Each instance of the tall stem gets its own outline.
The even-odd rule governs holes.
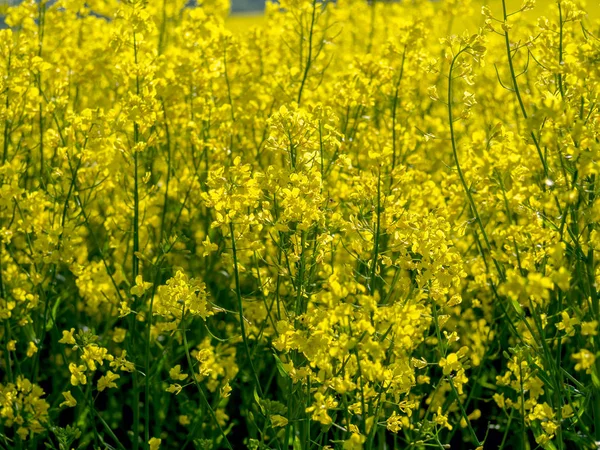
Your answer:
[[[197,379],[193,371],[193,365],[190,353],[185,326],[185,304],[182,310],[181,325],[181,331],[183,338],[187,362],[189,367],[192,372],[191,376],[198,391],[198,392],[211,416],[221,435],[227,448],[233,450],[233,449],[223,429],[222,428],[214,411],[203,390],[199,384]]]
[[[514,67],[510,46],[510,42],[508,28],[506,28],[504,32],[506,50],[510,73],[514,91],[518,101],[523,116],[526,120],[528,117],[520,91]],[[545,177],[548,178],[548,169],[547,164],[538,141],[533,131],[530,132],[530,133],[543,167]],[[503,15],[505,26],[507,23],[508,17],[505,0],[502,0]]]
[[[458,58],[463,52],[467,51],[469,47],[465,47],[458,52],[453,58],[449,69],[447,98],[448,112],[448,116],[450,131],[453,156],[459,177],[464,191],[466,195],[471,209],[483,237],[487,250],[491,253],[491,245],[470,190],[466,182],[465,177],[460,164],[456,143],[454,127],[453,106],[452,108],[453,98],[453,72],[454,66]],[[493,261],[500,277],[504,277],[504,273],[496,259],[492,257]]]
[[[306,62],[304,68],[303,76],[300,87],[297,100],[298,105],[300,105],[303,91],[308,75],[312,62],[313,38],[315,21],[316,17],[316,0],[313,0],[311,20],[309,32],[308,43],[308,53]]]
[[[377,195],[376,218],[376,228],[374,237],[373,260],[371,269],[370,286],[369,285],[371,294],[374,294],[375,290],[375,282],[377,273],[377,269],[379,252],[380,225],[381,223],[381,166],[380,164],[378,169],[377,188]]]
[[[138,256],[139,248],[139,197],[138,174],[138,162],[139,156],[138,152],[139,132],[138,122],[134,122],[134,144],[133,153],[134,175],[134,205],[133,228],[133,243],[132,266],[132,273],[133,285],[139,273],[139,260]],[[139,448],[140,407],[139,402],[140,396],[137,373],[133,373],[133,384],[134,392],[133,399],[134,403],[133,407],[134,415],[133,448],[135,450]],[[138,53],[136,35],[134,31],[133,38],[134,60],[137,68],[138,60]],[[136,75],[136,93],[139,97],[140,89],[140,84],[139,75]],[[131,319],[130,323],[132,327],[131,331],[135,336],[135,320]],[[147,375],[146,373],[146,383],[148,383]],[[150,401],[146,397],[145,402]]]
[[[240,286],[237,253],[237,249],[235,239],[233,223],[230,221],[230,229],[231,237],[234,268],[235,289],[238,305],[238,309],[242,338],[247,358],[254,377],[255,386],[260,396],[263,397],[262,389],[259,382],[258,375],[253,364],[252,357],[249,349],[249,345],[246,333],[243,310],[243,304]]]

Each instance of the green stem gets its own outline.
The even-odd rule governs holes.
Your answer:
[[[218,421],[217,417],[196,377],[194,371],[188,343],[186,330],[184,325],[185,321],[185,304],[182,309],[181,328],[187,361],[189,367],[192,372],[191,376],[201,398],[209,412],[221,435],[227,448],[234,450],[227,438],[224,431]]]
[[[133,228],[132,276],[132,285],[136,284],[136,279],[139,273],[139,260],[138,256],[139,250],[139,196],[138,173],[138,160],[139,158],[137,145],[139,141],[139,125],[134,121],[134,146],[133,150],[134,178],[134,205]],[[133,378],[134,397],[133,399],[134,403],[133,408],[134,414],[133,449],[136,450],[139,448],[139,434],[140,420],[139,393],[137,375],[135,372]],[[134,60],[137,67],[138,63],[138,53],[136,35],[134,31],[133,37]],[[139,97],[140,87],[139,75],[136,75],[136,93]],[[131,333],[135,334],[135,320],[130,320],[132,326]],[[149,401],[146,397],[145,402]],[[148,445],[146,439],[146,446]]]
[[[454,121],[452,104],[453,102],[453,72],[454,66],[458,58],[463,52],[467,51],[469,47],[465,47],[458,52],[453,58],[449,69],[447,98],[448,112],[448,117],[450,130],[452,150],[454,159],[461,183],[466,195],[473,214],[479,227],[488,251],[492,257],[495,266],[500,277],[504,279],[504,273],[497,260],[493,258],[491,245],[472,195],[469,187],[467,183],[459,161],[454,128]]]
[[[243,304],[240,286],[237,253],[233,223],[230,221],[230,228],[234,268],[235,289],[238,305],[238,309],[241,331],[243,343],[250,367],[253,374],[256,388],[261,398],[263,397],[263,393],[259,381],[258,375],[253,364],[245,328],[245,321],[243,311]]]
[[[509,32],[505,29],[504,36],[508,62],[514,91],[518,100],[519,105],[524,118],[527,119],[528,117],[520,91],[515,72],[514,67],[510,46]],[[544,174],[547,179],[548,176],[548,169],[546,161],[543,155],[538,141],[533,131],[530,132],[531,136],[544,170]],[[504,23],[507,24],[508,16],[506,6],[506,1],[502,0],[503,13]]]
[[[479,440],[471,424],[467,414],[462,403],[458,392],[456,388],[450,375],[448,375],[447,378],[460,410],[461,415],[467,424],[468,429],[473,439],[477,446],[481,446],[482,444]],[[433,307],[433,312],[434,324],[438,342],[438,350],[440,354],[440,357],[444,356],[443,344],[442,343],[441,333],[438,320],[437,308],[434,302]]]
[[[297,101],[298,105],[302,104],[301,103],[302,95],[303,91],[308,75],[312,62],[313,40],[314,28],[316,16],[316,0],[313,0],[311,20],[308,39],[308,53],[306,62],[304,66],[303,76],[299,90]]]
[[[379,251],[380,226],[381,222],[381,166],[380,164],[378,169],[377,188],[377,206],[376,213],[377,217],[376,222],[376,228],[374,238],[373,258],[371,270],[370,285],[369,287],[371,294],[374,294],[376,288],[375,283],[377,271]]]

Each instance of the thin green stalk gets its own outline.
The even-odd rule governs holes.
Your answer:
[[[8,344],[11,339],[11,331],[10,326],[8,320],[3,320],[5,329],[4,338],[5,344],[4,349],[6,369],[9,381],[12,382],[14,381],[12,370],[12,363],[10,353],[8,349]],[[0,242],[0,297],[4,300],[6,309],[8,309],[8,300],[6,294],[4,283],[2,257],[4,244]]]
[[[159,279],[162,260],[156,268],[157,271],[150,296],[150,303],[146,318],[147,325],[146,327],[145,356],[144,360],[145,364],[144,373],[145,371],[145,392],[144,411],[145,425],[144,429],[145,435],[145,442],[148,443],[150,439],[150,376],[151,336],[154,300]]]
[[[479,440],[473,428],[466,412],[462,403],[458,392],[450,375],[446,377],[448,381],[455,398],[460,410],[461,415],[467,424],[468,429],[474,441],[477,446],[481,446],[482,444]],[[438,350],[440,354],[440,357],[444,356],[445,354],[443,347],[441,333],[438,320],[437,308],[434,302],[433,307],[433,313],[434,323],[438,344]]]
[[[287,392],[288,396],[287,403],[287,407],[288,415],[290,415],[289,419],[291,419],[293,398],[293,381],[291,377],[289,377],[288,387]],[[293,430],[293,420],[289,420],[285,427],[284,442],[284,448],[289,448],[289,443],[291,434]]]
[[[405,60],[406,58],[406,44],[403,50],[400,71],[395,87],[394,99],[392,106],[392,162],[391,173],[395,169],[396,163],[396,139],[397,141],[396,131],[397,109],[399,97],[399,90],[401,82],[403,77]],[[393,184],[393,177],[390,177],[390,189]]]
[[[182,309],[181,327],[181,331],[183,339],[187,362],[189,367],[192,372],[191,376],[197,389],[199,394],[210,414],[212,419],[216,425],[223,439],[226,446],[231,450],[233,449],[224,431],[219,423],[215,413],[209,402],[194,373],[194,371],[187,338],[187,333],[185,327],[185,304]]]
[[[305,441],[303,447],[304,449],[309,450],[310,446],[311,438],[310,440],[311,432],[310,428],[311,422],[311,417],[310,413],[306,413],[305,433]],[[310,407],[311,391],[311,379],[308,375],[307,383],[307,387],[306,406],[305,410]]]
[[[366,54],[370,54],[372,49],[374,38],[375,33],[376,11],[376,0],[371,0],[370,3],[370,13],[371,11],[370,20],[370,28],[367,49]]]
[[[563,391],[563,380],[562,371],[560,370],[562,361],[562,337],[560,333],[558,333],[556,349],[556,358],[555,365],[553,369],[557,385],[555,391],[555,405],[559,427],[557,431],[557,440],[559,444],[559,449],[563,450],[562,409],[563,401],[562,397]],[[558,291],[558,311],[562,311],[563,305],[562,292]]]
[[[253,374],[256,388],[261,398],[263,397],[263,393],[260,384],[258,376],[253,364],[245,328],[245,320],[243,312],[243,304],[240,286],[238,265],[237,252],[233,223],[230,221],[230,228],[234,268],[235,289],[238,305],[238,309],[241,331],[243,343],[250,367]]]
[[[132,285],[134,285],[139,272],[139,197],[138,174],[138,164],[139,154],[137,146],[139,139],[139,128],[137,122],[134,122],[134,146],[133,150],[134,178],[134,205],[133,228],[132,276]],[[133,373],[133,387],[134,391],[133,399],[134,403],[133,408],[134,416],[133,445],[133,449],[137,450],[139,446],[140,410],[139,399],[140,393],[138,387],[137,373]],[[138,63],[138,52],[136,34],[134,31],[133,38],[134,62],[135,60],[136,67]],[[136,93],[139,97],[140,89],[140,84],[139,75],[136,74]],[[135,336],[135,320],[131,319],[130,322],[132,325],[130,332]],[[149,402],[146,397],[145,402]],[[148,441],[146,439],[146,446]]]
[[[516,76],[510,47],[510,42],[508,28],[504,32],[504,33],[507,56],[514,91],[517,97],[518,101],[523,116],[526,120],[528,117],[520,91]],[[538,141],[533,131],[530,134],[532,138],[544,170],[544,174],[547,179],[548,176],[548,168],[547,163],[543,155]],[[506,1],[502,0],[503,16],[505,25],[507,23],[508,17],[506,6]]]
[[[491,245],[478,211],[470,189],[466,182],[459,160],[454,129],[454,124],[453,109],[452,105],[453,101],[453,72],[454,66],[458,58],[461,54],[469,49],[469,47],[465,47],[458,52],[453,58],[449,69],[447,99],[448,117],[450,130],[452,150],[454,159],[461,183],[466,195],[473,214],[479,227],[488,251],[492,253]],[[504,279],[504,272],[496,259],[492,257],[494,264],[500,277]]]
[[[592,305],[592,309],[593,315],[596,320],[600,320],[600,302],[596,288],[595,289],[594,272],[595,263],[594,260],[594,250],[590,248],[586,260],[586,269]],[[597,384],[593,384],[593,409],[594,421],[595,439],[600,442],[600,388]],[[594,338],[594,344],[597,352],[600,351],[600,336],[596,335]],[[600,374],[600,358],[596,358],[595,365],[596,373]]]
[[[44,131],[43,110],[43,106],[41,102],[39,104],[38,118],[39,136],[40,143],[39,141],[40,157],[40,182],[43,187],[45,185],[44,180],[44,164],[45,166],[44,157]],[[41,90],[41,75],[38,75],[38,82]]]
[[[378,168],[377,189],[377,200],[376,213],[377,217],[376,222],[376,228],[374,238],[373,258],[371,272],[370,282],[370,286],[369,286],[371,294],[374,294],[376,286],[375,285],[377,271],[379,252],[380,229],[381,223],[381,164]]]
[[[315,21],[316,17],[316,0],[313,0],[312,9],[311,20],[309,29],[308,44],[308,53],[306,62],[304,66],[303,76],[299,90],[297,100],[297,104],[300,105],[303,91],[308,75],[310,69],[312,64],[313,38]],[[301,49],[302,47],[302,39],[301,41]]]
[[[228,73],[227,56],[227,40],[225,40],[223,55],[224,73],[227,89],[228,100],[230,107],[230,114],[232,126],[236,123],[234,108],[231,92],[231,86],[229,77]],[[230,132],[230,138],[229,153],[232,159],[233,157],[234,148],[233,144],[234,132]]]
[[[44,180],[44,134],[43,111],[43,104],[40,100],[38,114],[39,139],[40,139],[39,145],[40,153],[40,182],[43,187],[45,185]],[[45,0],[38,0],[38,57],[42,58],[43,48],[44,31],[45,19]],[[42,92],[42,83],[41,72],[38,72],[37,79],[38,89]]]
[[[525,403],[524,394],[524,385],[522,369],[522,361],[520,355],[518,358],[519,370],[520,394],[520,406],[521,418],[520,416],[521,424],[521,430],[522,434],[521,445],[522,450],[526,450],[528,446],[528,442],[525,421],[525,410],[524,401]]]
[[[167,29],[167,12],[166,14],[167,6],[167,0],[163,0],[162,9],[162,17],[159,35],[158,46],[158,53],[161,54],[164,47],[165,37]]]
[[[10,352],[8,349],[8,344],[11,339],[11,331],[8,319],[4,320],[4,324],[5,330],[4,335],[5,345],[4,349],[6,369],[9,381],[13,382],[12,364]],[[8,156],[9,138],[10,133],[9,106],[9,92],[7,89],[5,103],[6,113],[6,117],[4,125],[3,142],[3,154],[2,165],[5,164]],[[4,301],[8,310],[8,301],[5,290],[3,275],[3,264],[2,260],[4,244],[0,242],[0,296]],[[8,56],[6,77],[8,78],[10,74],[11,60],[12,52],[10,52]]]
[[[101,423],[108,434],[114,441],[117,446],[120,450],[126,450],[124,446],[120,442],[110,427],[101,416],[99,412],[95,408],[93,404],[93,398],[91,401],[88,399],[87,390],[84,392],[81,385],[77,385],[75,388],[77,389],[86,403],[91,402],[87,405],[89,409],[98,419]],[[67,356],[64,349],[64,345],[61,345],[58,347],[64,363],[66,364],[68,360]],[[53,327],[53,331],[55,335],[55,340],[58,340],[58,335],[60,331],[55,321]],[[87,386],[88,390],[92,384],[88,384]],[[98,433],[96,431],[94,425],[94,433]]]
[[[3,141],[3,157],[2,162],[3,166],[6,162],[8,157],[8,152],[10,132],[10,116],[9,109],[10,99],[9,94],[10,92],[7,88],[6,93],[5,107],[6,113],[4,126]],[[7,67],[6,76],[7,80],[10,79],[10,73],[12,57],[12,52],[9,52],[7,63]]]
[[[504,434],[498,450],[503,450],[509,433],[514,411],[514,409],[511,409],[511,410]]]
[[[461,54],[469,50],[468,46],[459,50],[457,54],[452,59],[449,71],[448,79],[447,106],[453,156],[462,186],[468,200],[473,215],[484,240],[486,248],[489,253],[499,277],[501,281],[505,281],[505,274],[502,267],[492,253],[492,248],[484,225],[479,214],[477,207],[472,195],[470,187],[467,185],[465,177],[461,167],[457,149],[456,140],[454,129],[453,105],[453,71],[455,63]],[[528,321],[523,320],[524,324],[535,339],[535,335]],[[511,320],[501,300],[499,303],[507,318]],[[491,285],[495,296],[499,299],[498,295],[492,280]],[[516,327],[511,324],[512,328],[517,331]]]
[[[166,144],[165,144],[167,151],[167,170],[165,186],[165,190],[163,202],[163,206],[161,220],[159,243],[162,243],[164,235],[166,218],[168,210],[168,201],[169,187],[171,175],[171,139],[170,130],[168,122],[168,118],[164,100],[162,101],[163,117],[165,125]]]
[[[133,154],[134,162],[134,207],[133,230],[133,247],[132,264],[133,284],[135,284],[135,279],[139,273],[139,260],[138,256],[139,248],[139,200],[138,161],[139,157],[137,149],[137,145],[139,142],[139,127],[136,121],[134,124],[134,149]],[[135,64],[138,64],[137,48],[136,39],[136,33],[133,34],[134,48],[134,54]],[[139,96],[139,76],[136,76],[136,92]]]
[[[557,2],[559,14],[559,64],[558,83],[559,91],[563,100],[565,95],[564,91],[562,74],[560,71],[564,63],[563,58],[563,31],[564,25],[562,11],[561,2],[559,1]]]
[[[304,312],[302,305],[302,295],[304,284],[305,264],[305,249],[306,231],[303,230],[301,233],[301,240],[300,267],[298,273],[298,278],[296,284],[296,297],[295,308],[296,318]]]

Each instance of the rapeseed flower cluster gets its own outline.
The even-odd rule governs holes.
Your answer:
[[[228,449],[539,448],[549,449],[596,448],[600,439],[600,263],[600,182],[600,28],[579,0],[561,0],[538,7],[530,0],[517,7],[500,0],[483,7],[470,0],[392,2],[289,0],[267,3],[264,21],[242,33],[227,29],[228,0],[26,0],[6,10],[7,29],[0,30],[0,448]]]

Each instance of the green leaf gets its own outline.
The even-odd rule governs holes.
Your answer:
[[[275,358],[276,366],[280,374],[283,378],[289,378],[289,374],[285,368],[283,363],[280,359],[276,354],[273,354],[274,358]]]
[[[56,301],[53,307],[52,308],[50,315],[46,324],[46,332],[50,331],[54,325],[56,319],[58,308],[61,302],[61,297],[59,296]]]
[[[263,405],[259,396],[258,395],[256,388],[255,387],[253,393],[254,399],[260,410],[264,417],[265,414],[265,411]]]
[[[596,389],[600,389],[600,379],[597,372],[596,368],[594,366],[594,370],[592,370],[591,376],[593,385]]]

